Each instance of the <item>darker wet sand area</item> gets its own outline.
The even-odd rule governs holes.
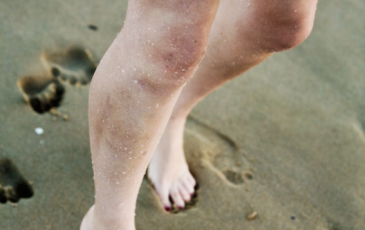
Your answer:
[[[199,184],[196,198],[186,211],[173,214],[166,213],[159,205],[157,198],[147,180],[144,180],[137,200],[136,221],[137,229],[182,230],[216,230],[220,229],[245,230],[281,230],[285,229],[314,230],[365,230],[365,60],[364,1],[358,0],[348,2],[336,0],[328,2],[320,1],[312,35],[296,49],[274,55],[265,62],[224,86],[201,102],[192,112],[186,125],[184,146],[189,165]],[[87,110],[89,83],[95,67],[123,24],[127,2],[123,1],[34,1],[10,1],[0,2],[0,134],[0,193],[0,202],[6,197],[12,200],[0,205],[0,230],[51,230],[78,229],[83,216],[92,204],[94,193],[89,143]]]

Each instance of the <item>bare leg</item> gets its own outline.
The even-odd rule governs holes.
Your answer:
[[[179,94],[184,84],[193,74],[205,51],[209,33],[220,0],[211,1],[179,0],[156,1],[146,0],[130,0],[125,26],[106,53],[97,69],[90,88],[89,107],[90,138],[95,184],[95,204],[86,215],[81,226],[81,230],[126,229],[131,230],[135,229],[134,220],[136,199],[141,182],[149,161],[167,122]]]
[[[148,174],[154,184],[163,206],[171,207],[167,197],[171,196],[175,204],[182,208],[191,197],[185,194],[193,193],[195,182],[188,169],[183,150],[183,131],[187,116],[195,105],[206,96],[220,86],[231,79],[236,77],[258,64],[275,52],[292,48],[302,42],[310,33],[313,24],[317,0],[297,0],[293,1],[281,0],[267,1],[233,0],[222,0],[210,33],[207,51],[194,76],[183,90],[174,108],[172,115],[150,163]]]

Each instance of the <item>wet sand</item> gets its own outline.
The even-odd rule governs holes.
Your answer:
[[[358,0],[349,2],[334,0],[319,3],[315,25],[311,36],[300,46],[292,50],[275,55],[264,63],[224,86],[198,105],[191,114],[185,132],[185,150],[189,164],[200,185],[196,204],[186,211],[176,214],[165,213],[159,204],[147,181],[143,182],[138,199],[136,218],[137,229],[177,230],[181,229],[280,230],[286,229],[315,230],[365,230],[365,117],[365,44],[364,17],[365,2]],[[62,105],[57,110],[63,117],[48,113],[40,115],[32,110],[25,102],[17,86],[18,78],[25,76],[50,76],[41,60],[42,53],[64,52],[68,46],[79,45],[88,49],[97,63],[118,32],[123,23],[127,1],[72,1],[68,0],[47,2],[37,0],[20,2],[12,1],[0,1],[0,106],[0,158],[8,157],[26,180],[31,182],[35,196],[15,204],[0,204],[0,230],[48,230],[78,229],[82,217],[93,202],[93,186],[87,120],[88,85],[65,83]],[[39,126],[45,131],[39,135],[34,132]],[[246,217],[255,212],[257,216],[250,220]]]

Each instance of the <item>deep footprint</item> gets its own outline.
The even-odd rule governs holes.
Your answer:
[[[42,55],[42,61],[53,77],[60,79],[73,85],[77,84],[84,85],[88,84],[91,80],[96,69],[96,65],[93,59],[92,55],[90,51],[81,47],[71,47],[66,50],[62,52],[44,52]]]
[[[211,163],[211,165],[219,171],[229,184],[234,185],[241,185],[247,180],[252,180],[252,173],[249,177],[244,172],[249,168],[249,164],[242,155],[244,150],[239,149],[236,143],[228,136],[214,129],[195,119],[190,115],[186,125],[184,140],[186,144],[184,147],[186,153],[201,154],[201,158],[202,158]]]
[[[14,164],[7,158],[0,158],[0,203],[5,203],[8,201],[16,203],[22,198],[29,198],[33,196],[33,190],[31,186],[24,178]]]
[[[25,76],[18,79],[17,84],[18,88],[22,93],[25,100],[28,103],[32,109],[38,113],[44,113],[56,107],[60,106],[63,96],[65,90],[63,85],[61,84],[59,80],[51,77],[45,76]]]

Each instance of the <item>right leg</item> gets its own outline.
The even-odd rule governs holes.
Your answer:
[[[221,85],[263,61],[273,53],[292,48],[302,42],[310,33],[313,23],[317,0],[272,0],[268,1],[248,0],[222,0],[210,33],[207,51],[194,76],[184,88],[175,106],[170,119],[152,159],[148,170],[148,174],[154,184],[163,206],[170,205],[162,202],[170,195],[177,206],[184,207],[186,201],[189,201],[189,197],[184,196],[185,190],[193,194],[195,181],[190,173],[185,158],[183,148],[183,131],[187,116],[193,107],[202,99]],[[165,192],[159,194],[161,190]]]
[[[121,32],[106,53],[96,71],[90,87],[89,108],[90,139],[95,185],[95,204],[86,215],[81,226],[81,230],[126,229],[131,230],[135,229],[134,223],[135,207],[138,191],[148,163],[158,142],[180,92],[184,84],[194,73],[197,65],[204,53],[210,29],[220,0],[168,0],[164,1],[144,0],[130,0],[125,24]]]

